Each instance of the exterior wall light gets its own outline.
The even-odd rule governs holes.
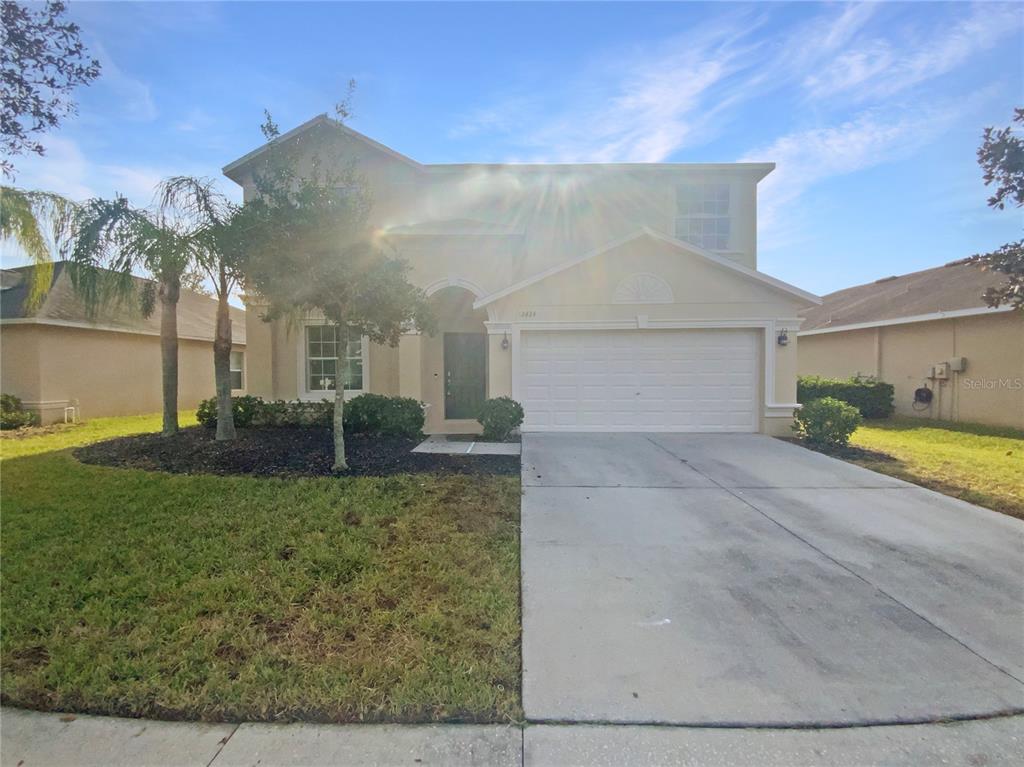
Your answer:
[[[777,336],[777,344],[780,346],[787,346],[789,342],[788,333],[787,329],[783,328],[785,329],[780,330]]]
[[[501,344],[501,349],[508,351],[510,344],[507,331],[505,332],[502,339]]]

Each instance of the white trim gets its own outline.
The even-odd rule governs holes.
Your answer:
[[[925,314],[909,316],[891,319],[857,323],[832,327],[817,328],[799,332],[798,337],[807,336],[905,324],[962,317],[981,316],[1012,311],[1016,308],[1007,304],[996,308],[986,307],[979,307],[959,310],[941,311]]]
[[[763,418],[792,418],[794,411],[799,409],[803,406],[799,403],[784,404],[786,403],[777,403],[764,406]]]
[[[511,331],[512,327],[512,322],[484,321],[484,324],[487,329],[488,335],[502,335]]]
[[[22,399],[22,405],[27,408],[37,410],[43,410],[62,409],[72,405],[77,401],[72,399],[54,400],[32,400]]]
[[[655,231],[645,226],[630,234],[616,239],[581,256],[546,270],[512,285],[478,299],[472,307],[478,309],[527,287],[617,248],[630,242],[645,236],[661,241],[686,252],[699,256],[715,264],[762,283],[775,289],[815,304],[822,304],[822,298],[787,283],[691,244]]]
[[[475,283],[455,275],[449,275],[446,277],[433,281],[423,288],[424,292],[428,297],[448,287],[460,287],[474,294],[474,297],[478,299],[485,294],[484,289]]]
[[[156,337],[160,337],[159,331],[144,330],[114,326],[102,324],[43,318],[27,317],[29,318],[9,318],[0,320],[0,326],[11,325],[37,325],[61,327],[138,335]],[[177,335],[178,340],[197,341],[213,344],[214,337],[202,337],[182,335]],[[239,341],[233,337],[232,346],[246,346],[245,340]]]
[[[771,162],[765,163],[652,163],[632,162],[606,163],[598,162],[566,163],[516,163],[439,163],[425,164],[421,167],[430,172],[488,171],[564,172],[569,173],[610,170],[636,170],[675,173],[681,172],[694,175],[708,174],[719,175],[724,174],[747,177],[754,176],[756,181],[760,181],[776,168],[776,164]]]
[[[313,325],[331,325],[323,318],[304,318],[298,322],[297,365],[296,398],[301,401],[318,402],[326,399],[333,400],[335,396],[335,390],[321,391],[306,391],[306,327]],[[369,339],[364,334],[361,338],[361,350],[363,366],[362,388],[358,390],[350,389],[344,391],[344,399],[348,400],[370,391]]]

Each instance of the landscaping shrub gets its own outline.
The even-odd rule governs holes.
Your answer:
[[[853,405],[832,397],[823,397],[806,404],[796,412],[793,429],[805,440],[811,444],[824,447],[841,447],[847,445],[850,437],[862,421],[861,413]]]
[[[416,437],[422,433],[424,418],[423,406],[415,399],[372,394],[362,394],[345,403],[344,420],[346,432],[372,435]],[[267,402],[258,396],[247,395],[231,398],[236,427],[332,427],[334,402],[328,399],[316,402],[275,400]],[[216,398],[201,401],[197,410],[197,421],[208,428],[216,427],[217,409]]]
[[[826,397],[831,397],[847,403],[857,408],[863,418],[888,418],[894,410],[893,400],[894,394],[894,386],[871,378],[857,377],[846,379],[832,379],[813,376],[798,377],[797,401],[805,404]]]
[[[17,396],[3,393],[0,397],[0,429],[6,430],[39,425],[39,415],[34,412],[25,410],[22,401]]]
[[[260,413],[253,425],[260,427],[331,427],[333,422],[333,400],[324,400],[313,402],[297,400],[292,401],[278,400],[270,402],[263,402]]]
[[[417,437],[422,433],[425,418],[422,404],[415,399],[403,397],[392,397],[369,393],[365,393],[356,397],[345,405],[344,419],[346,431],[354,433],[389,436]]]
[[[261,398],[250,395],[232,397],[232,409],[235,427],[245,428],[253,425],[254,421],[260,417],[266,404]],[[217,418],[217,398],[210,398],[200,402],[196,412],[197,421],[202,425],[209,428],[216,428]]]
[[[483,436],[485,440],[496,441],[504,441],[508,439],[512,432],[522,424],[524,419],[524,411],[520,403],[505,396],[486,400],[477,418],[483,427]]]

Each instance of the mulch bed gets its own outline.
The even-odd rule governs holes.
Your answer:
[[[397,474],[446,473],[518,476],[520,469],[520,457],[500,455],[450,455],[410,452],[422,440],[394,437],[346,436],[346,455],[350,470],[339,473],[333,472],[333,436],[331,430],[323,428],[279,428],[239,429],[237,439],[230,442],[216,442],[213,429],[193,427],[181,430],[176,436],[168,438],[155,434],[129,436],[92,444],[75,450],[73,455],[84,463],[173,473],[266,476],[385,476]]]
[[[873,461],[896,462],[896,458],[886,453],[853,446],[837,447],[833,448],[812,444],[800,439],[791,437],[778,437],[783,441],[789,442],[826,455],[849,461]]]

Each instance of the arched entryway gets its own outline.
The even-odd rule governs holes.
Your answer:
[[[462,286],[446,286],[429,296],[437,319],[437,329],[434,336],[424,336],[421,360],[424,395],[430,406],[427,412],[427,431],[452,433],[475,431],[477,426],[476,417],[488,391],[488,339],[486,326],[487,310],[473,308],[475,294]]]

